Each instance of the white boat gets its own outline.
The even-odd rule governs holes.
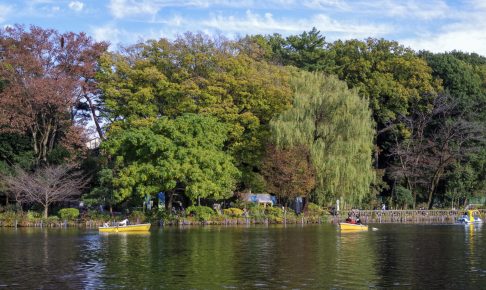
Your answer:
[[[468,210],[466,214],[465,214],[457,220],[458,223],[463,224],[482,224],[483,222],[483,220],[479,217],[479,213],[480,214],[478,210]]]

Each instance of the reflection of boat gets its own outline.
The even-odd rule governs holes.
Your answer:
[[[341,231],[368,231],[368,227],[367,225],[359,224],[343,223],[339,223],[339,228],[340,226]]]
[[[101,232],[98,234],[105,236],[115,235],[119,237],[120,236],[150,236],[150,231],[132,231],[130,232]]]
[[[479,211],[477,210],[468,210],[466,214],[465,214],[457,220],[458,223],[465,224],[479,224],[483,223],[483,221],[479,216]]]
[[[147,223],[149,224],[137,224],[133,225],[117,226],[99,227],[99,232],[148,232],[150,228],[151,224]]]

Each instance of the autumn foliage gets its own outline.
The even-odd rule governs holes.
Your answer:
[[[82,125],[85,120],[85,115],[81,114],[83,103],[89,103],[86,98],[92,96],[95,91],[93,80],[97,64],[97,59],[106,48],[106,44],[93,42],[89,37],[84,34],[67,33],[61,34],[53,29],[45,29],[33,26],[28,31],[22,26],[14,26],[0,30],[0,46],[1,50],[0,75],[2,82],[2,89],[0,93],[0,133],[10,133],[27,134],[31,140],[32,148],[37,164],[46,163],[49,154],[56,146],[60,145],[66,149],[78,152],[84,147],[84,129]]]
[[[266,157],[264,161],[262,170],[266,181],[269,192],[276,194],[282,201],[291,201],[293,198],[302,196],[307,197],[314,188],[316,183],[315,176],[315,170],[310,161],[310,155],[309,151],[306,147],[301,145],[293,147],[287,149],[283,148],[280,149],[273,145],[268,145],[266,152]]]

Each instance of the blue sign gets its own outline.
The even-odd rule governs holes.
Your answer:
[[[159,192],[157,195],[158,200],[159,198],[159,203],[164,203],[165,205],[165,193],[163,192]]]

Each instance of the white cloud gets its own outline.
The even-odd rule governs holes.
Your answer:
[[[467,52],[475,52],[480,54],[486,56],[486,35],[484,34],[484,30],[474,29],[469,30],[447,32],[436,35],[432,35],[429,37],[402,40],[402,43],[418,50],[422,49],[434,52],[442,52],[455,50],[459,50]]]
[[[168,28],[164,28],[157,30],[150,29],[143,31],[129,31],[125,29],[121,28],[114,23],[109,23],[102,26],[91,27],[91,33],[96,41],[107,41],[111,44],[110,49],[116,50],[118,45],[131,45],[141,41],[144,41],[150,39],[158,39],[162,37],[174,38],[179,31]]]
[[[144,1],[122,0],[111,0],[109,6],[108,6],[111,13],[115,18],[123,18],[128,16],[147,15],[154,15],[160,10],[160,6],[157,2],[151,1]]]
[[[437,52],[457,49],[486,55],[486,18],[486,0],[463,0],[454,6],[450,0],[319,0],[210,0],[109,0],[109,11],[116,19],[108,25],[92,28],[94,37],[98,40],[107,40],[115,44],[121,42],[128,44],[144,39],[166,37],[171,38],[178,34],[188,31],[199,31],[214,35],[220,33],[228,37],[234,37],[243,34],[270,34],[276,32],[284,35],[297,34],[315,27],[329,40],[372,37],[382,37],[397,40],[414,49],[425,49]],[[125,25],[124,20],[130,19],[148,24],[141,30]]]
[[[448,23],[435,30],[425,30],[413,36],[400,40],[405,44],[415,49],[422,49],[429,50],[433,52],[441,52],[455,50],[459,50],[467,52],[475,52],[480,54],[486,56],[486,25],[486,20],[484,16],[486,13],[486,3],[481,0],[469,0],[470,5],[467,10],[457,11],[450,15]]]
[[[84,3],[79,1],[71,1],[68,5],[69,8],[75,11],[76,11],[80,12],[79,11],[83,10],[84,6]]]
[[[403,43],[415,49],[423,49],[435,52],[441,52],[455,50],[459,50],[467,52],[475,52],[480,54],[486,56],[486,34],[484,33],[486,30],[486,20],[483,16],[485,11],[478,11],[477,14],[466,14],[462,20],[450,24],[443,27],[438,31],[431,31],[417,35],[417,36],[402,40]]]
[[[346,10],[350,9],[350,5],[344,0],[304,0],[306,1],[302,1],[302,5],[309,8],[314,9],[320,9],[337,8],[342,10]]]
[[[430,20],[447,17],[452,12],[445,0],[429,0],[425,1],[417,0],[405,0],[401,1],[389,0],[375,0],[371,1],[367,0],[360,0],[358,1],[348,1],[345,6],[350,13],[382,17],[386,17],[416,20]]]
[[[263,1],[255,0],[174,0],[110,0],[108,7],[112,15],[116,18],[120,19],[126,17],[142,16],[147,15],[154,17],[160,10],[167,7],[176,8],[185,8],[189,7],[198,8],[216,8],[253,9],[275,9],[277,10],[298,8],[303,6],[313,8],[322,8],[327,7],[342,8],[349,7],[345,0],[305,0],[301,1],[297,0],[267,0]]]
[[[11,6],[0,4],[0,23],[4,23],[2,22],[6,21],[7,17],[12,13],[13,9]]]
[[[117,28],[112,24],[107,24],[107,25],[95,27],[93,28],[92,29],[93,38],[97,41],[108,41],[113,44],[116,44],[120,42],[120,35],[122,35],[122,31],[118,28]]]
[[[228,33],[249,33],[247,34],[259,33],[263,34],[277,32],[284,34],[289,34],[300,33],[315,27],[324,34],[329,33],[342,34],[348,37],[360,38],[365,37],[372,36],[376,37],[384,35],[392,31],[392,26],[383,24],[378,25],[341,21],[335,20],[324,14],[318,14],[308,18],[294,19],[276,19],[270,12],[263,15],[247,11],[244,17],[216,15],[207,20],[200,21],[200,28],[212,29]]]

